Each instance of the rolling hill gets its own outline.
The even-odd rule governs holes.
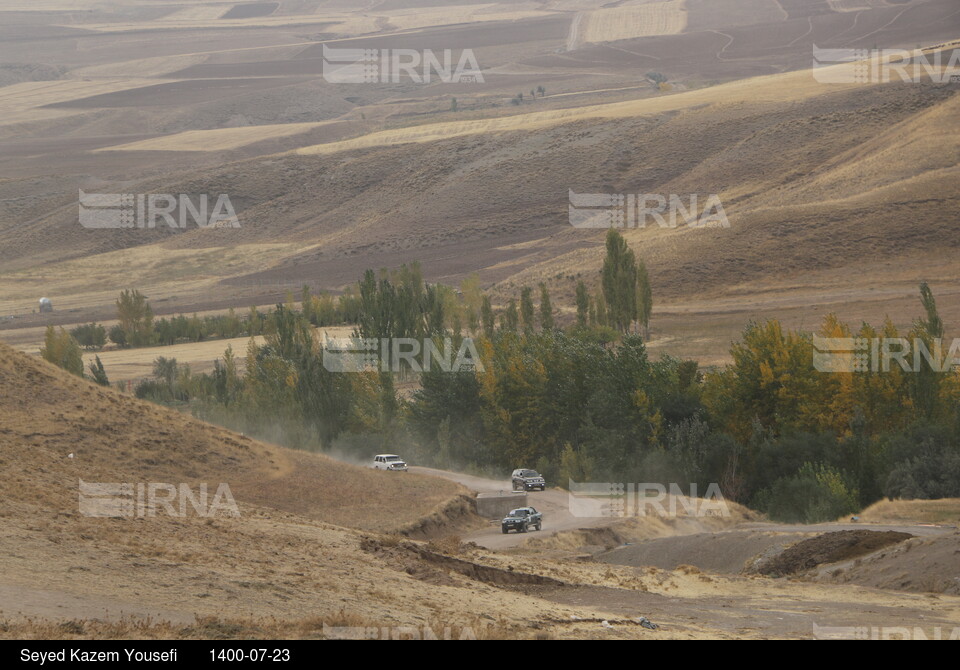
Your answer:
[[[577,275],[595,281],[602,233],[568,225],[568,193],[600,193],[720,196],[730,229],[626,231],[652,273],[656,303],[653,347],[713,362],[724,358],[726,346],[748,318],[777,315],[792,325],[815,323],[826,310],[874,320],[901,312],[919,280],[931,281],[948,316],[960,316],[954,289],[958,86],[929,82],[821,84],[810,71],[813,48],[931,47],[950,62],[960,30],[960,11],[950,1],[690,0],[669,3],[576,1],[505,4],[387,2],[359,14],[343,3],[283,2],[228,6],[202,2],[185,9],[117,2],[82,16],[70,14],[69,3],[46,2],[31,14],[17,4],[1,10],[31,58],[0,44],[0,172],[0,316],[18,316],[0,329],[45,324],[31,315],[39,296],[51,296],[66,322],[110,318],[112,299],[121,288],[139,287],[163,314],[276,302],[286,290],[259,291],[259,285],[340,289],[367,269],[420,261],[429,280],[455,283],[474,271],[502,302],[524,285],[546,280],[566,314]],[[77,222],[77,193],[228,194],[242,224],[238,230],[85,230]],[[333,84],[322,77],[322,48],[474,49],[487,77],[485,84],[403,81],[376,87]],[[690,336],[693,316],[709,320],[707,343]],[[654,89],[643,73],[664,72],[669,85]],[[517,104],[517,94],[543,85],[546,90]]]

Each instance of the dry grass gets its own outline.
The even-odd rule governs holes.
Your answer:
[[[179,364],[189,365],[193,374],[208,373],[213,370],[215,360],[222,358],[225,350],[231,346],[237,359],[238,369],[243,370],[246,364],[244,356],[251,338],[247,337],[217,339],[200,342],[130,349],[119,349],[96,352],[84,352],[84,364],[92,362],[96,356],[100,358],[111,381],[121,381],[141,379],[152,375],[153,363],[157,357],[175,358]],[[321,332],[328,333],[330,337],[349,337],[355,328],[349,326],[323,328]],[[30,353],[38,353],[42,343],[35,343],[26,350]],[[259,344],[263,344],[263,337],[252,338]]]
[[[77,480],[98,481],[228,482],[240,502],[270,506],[314,519],[336,521],[341,525],[386,531],[398,530],[434,513],[437,507],[463,493],[454,483],[415,475],[377,472],[320,456],[262,444],[203,423],[182,414],[105,389],[68,375],[40,360],[0,345],[0,402],[4,449],[0,469],[16,468],[7,478],[5,503],[17,508],[16,500],[44,500],[50,512],[74,513]],[[29,394],[32,400],[28,406],[18,401]],[[31,466],[46,460],[56,467]]]
[[[910,523],[921,522],[937,524],[960,525],[960,499],[941,499],[939,500],[883,500],[873,504],[859,514],[862,521],[870,523],[899,523],[906,522]]]
[[[195,6],[182,8],[164,16],[161,20],[165,22],[178,21],[185,21],[189,22],[210,20],[219,18],[228,11],[229,6],[219,3],[213,4],[200,4]]]
[[[185,18],[167,17],[153,20],[107,23],[87,23],[82,25],[84,29],[106,33],[119,33],[153,31],[211,29],[280,27],[302,25],[319,25],[336,22],[338,15],[281,15],[234,19],[220,18]],[[366,30],[362,32],[375,32],[375,30]],[[226,11],[226,5],[222,8]]]
[[[724,104],[800,101],[844,89],[856,87],[858,84],[840,84],[827,87],[819,83],[806,71],[801,71],[741,80],[712,87],[652,98],[550,111],[528,113],[496,118],[458,122],[447,122],[380,131],[362,137],[301,148],[294,153],[305,155],[328,154],[374,147],[413,143],[431,142],[458,137],[514,131],[533,131],[590,120],[636,118],[689,109],[703,105]]]
[[[95,357],[99,357],[112,382],[141,379],[152,376],[153,363],[157,357],[175,358],[180,365],[189,365],[193,374],[210,372],[216,359],[222,358],[226,348],[232,347],[240,370],[245,367],[245,353],[251,337],[236,338],[154,347],[83,353],[85,366],[93,361]],[[263,343],[263,337],[254,338],[259,345]]]
[[[88,0],[10,0],[5,1],[0,12],[24,12],[35,11],[40,12],[87,11],[91,8]]]
[[[97,151],[227,151],[265,140],[288,137],[337,122],[315,122],[250,126],[205,130],[188,131],[131,143],[108,147]]]
[[[111,78],[118,77],[161,78],[165,75],[205,62],[208,57],[203,54],[189,54],[173,56],[163,56],[123,61],[79,68],[73,71],[74,76],[84,78]]]
[[[341,527],[356,522],[359,527],[388,530],[431,515],[461,489],[452,482],[408,474],[382,473],[260,443],[93,385],[0,345],[0,471],[5,481],[0,501],[0,544],[18,547],[0,558],[0,617],[9,636],[56,636],[64,632],[42,622],[16,629],[25,618],[81,620],[96,617],[113,622],[150,616],[180,623],[229,611],[239,618],[299,620],[319,612],[337,612],[348,602],[356,615],[388,625],[420,625],[439,616],[450,626],[470,624],[481,611],[500,612],[503,603],[495,588],[482,588],[471,605],[456,588],[418,589],[420,582],[395,569],[384,567],[360,548],[360,535]],[[241,516],[171,518],[166,516],[107,519],[84,517],[77,512],[77,481],[227,482],[240,506]],[[156,635],[207,636],[210,632],[159,627]],[[536,611],[532,601],[519,608],[514,623]],[[123,630],[108,628],[76,633],[80,635],[122,634]],[[271,628],[262,637],[283,634]]]
[[[0,345],[0,476],[5,481],[0,497],[0,545],[17,548],[0,556],[0,637],[21,639],[108,638],[205,639],[295,639],[324,637],[324,626],[410,628],[439,637],[502,637],[581,638],[631,638],[655,636],[634,621],[641,613],[662,626],[656,638],[743,637],[809,637],[811,611],[821,625],[840,625],[856,615],[868,623],[896,615],[897,621],[956,622],[960,599],[943,596],[934,602],[918,594],[889,593],[843,586],[706,576],[691,570],[668,571],[548,560],[536,555],[496,554],[449,537],[426,545],[389,534],[381,538],[311,518],[314,514],[339,524],[356,520],[350,507],[383,496],[373,521],[410,515],[432,492],[419,486],[429,478],[366,471],[247,440],[155,406],[124,398]],[[77,514],[76,481],[233,481],[242,516],[100,519]],[[797,617],[757,617],[758,602],[766,610],[795,612]],[[395,492],[401,486],[411,486],[409,497]],[[296,513],[281,510],[296,504]]]
[[[455,122],[445,122],[379,131],[362,137],[301,148],[296,153],[305,155],[326,154],[381,146],[438,141],[458,137],[514,131],[536,131],[560,125],[598,119],[630,119],[686,110],[707,105],[731,106],[746,103],[798,103],[815,97],[863,87],[869,84],[845,83],[825,85],[816,80],[808,69],[793,72],[749,78],[701,89],[637,100],[513,115],[504,117]],[[841,70],[845,65],[831,66]],[[828,72],[832,68],[823,68],[822,72]]]
[[[61,117],[79,113],[73,110],[53,109],[40,109],[44,106],[106,93],[110,93],[160,83],[158,80],[139,78],[121,78],[91,81],[81,80],[65,80],[30,82],[24,82],[0,88],[0,125],[9,125],[31,121]]]
[[[113,304],[118,293],[117,278],[122,277],[125,286],[150,286],[149,295],[154,302],[169,296],[203,296],[221,279],[245,273],[252,268],[265,267],[292,253],[304,250],[302,245],[276,243],[200,248],[168,248],[160,244],[138,246],[57,263],[44,264],[27,270],[5,273],[0,289],[0,299],[4,302],[0,315],[29,312],[35,308],[36,295],[57,295],[58,310],[93,304]]]
[[[437,8],[417,8],[406,10],[386,12],[383,17],[392,27],[402,30],[420,29],[437,26],[488,21],[512,21],[539,16],[548,15],[549,12],[528,9],[524,10],[513,10],[510,3],[462,5]]]
[[[452,482],[410,473],[390,473],[342,463],[320,455],[284,450],[275,457],[276,470],[264,478],[249,478],[235,486],[239,498],[309,518],[334,522],[338,525],[385,533],[410,533],[421,519],[433,517],[450,502],[461,512],[460,517],[436,519],[432,530],[456,529],[461,521],[469,522],[469,504],[463,506],[460,496],[465,496],[466,490]]]
[[[835,165],[811,179],[804,179],[783,189],[783,199],[799,201],[813,201],[822,206],[828,203],[839,205],[867,197],[874,199],[900,198],[905,188],[933,193],[943,191],[935,185],[938,179],[956,183],[960,170],[957,159],[960,154],[960,135],[956,132],[957,120],[960,116],[960,96],[954,96],[940,104],[890,128],[858,147],[835,159]],[[893,193],[884,193],[889,188]]]
[[[0,639],[39,640],[250,640],[258,639],[289,640],[344,639],[406,639],[488,640],[516,638],[515,631],[481,618],[451,626],[444,620],[435,617],[417,626],[398,627],[395,622],[356,615],[343,609],[330,615],[288,620],[272,617],[260,619],[226,619],[215,616],[200,616],[191,624],[179,624],[147,618],[106,621],[95,619],[74,619],[63,621],[42,619],[13,622],[0,621]],[[527,632],[519,638],[531,637],[533,633]]]
[[[686,26],[687,16],[685,9],[685,0],[668,0],[664,2],[645,2],[641,4],[628,4],[592,12],[587,17],[584,32],[584,41],[592,43],[607,42],[648,36],[676,34],[682,32]]]
[[[346,36],[351,36],[390,31],[413,31],[449,25],[495,21],[512,21],[553,14],[552,11],[531,7],[519,9],[511,3],[502,2],[444,7],[415,7],[372,13],[366,8],[349,9],[320,7],[313,13],[284,13],[280,11],[264,16],[244,18],[225,18],[229,6],[214,3],[181,9],[152,20],[124,20],[108,23],[84,23],[83,28],[105,32],[117,32],[214,28],[258,28],[293,25],[332,24],[331,31]]]

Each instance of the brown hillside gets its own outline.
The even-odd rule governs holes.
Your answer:
[[[137,192],[230,192],[243,228],[223,231],[112,231],[109,235],[77,228],[73,206],[1,234],[6,263],[23,266],[32,258],[66,258],[140,245],[142,261],[174,253],[197,261],[180,269],[166,257],[167,273],[148,273],[149,263],[133,264],[129,270],[153,286],[187,272],[229,277],[281,261],[274,269],[252,275],[258,278],[311,279],[332,287],[357,279],[357,257],[372,268],[420,259],[431,277],[452,279],[478,269],[487,281],[503,281],[538,263],[549,262],[553,275],[582,268],[583,252],[564,258],[573,249],[592,249],[602,237],[595,231],[575,231],[567,222],[567,191],[720,195],[732,226],[728,231],[666,231],[650,228],[632,233],[654,271],[655,289],[662,295],[688,295],[691,286],[724,286],[766,275],[773,268],[807,270],[847,266],[860,260],[944,250],[954,244],[951,213],[957,208],[957,93],[952,87],[902,84],[823,93],[797,101],[784,90],[782,102],[750,103],[748,88],[742,101],[608,120],[582,120],[537,130],[522,130],[452,138],[428,143],[369,148],[333,155],[272,157],[136,184]],[[215,247],[288,243],[243,260],[214,264]],[[56,266],[47,266],[45,276],[58,275]],[[923,220],[922,236],[911,224]],[[524,249],[510,245],[537,241]],[[104,256],[107,266],[121,261]]]
[[[343,498],[315,506],[320,491],[351,495],[319,470],[344,478],[372,474],[308,455],[285,461],[290,452],[247,440],[172,412],[99,388],[2,345],[0,353],[0,501],[0,638],[223,638],[324,637],[324,626],[429,626],[438,636],[470,626],[470,636],[592,638],[809,637],[812,623],[838,625],[861,613],[865,591],[839,585],[781,584],[706,576],[690,570],[672,572],[502,554],[462,544],[454,537],[426,544],[348,529],[311,519],[308,515],[350,520],[345,508],[359,499]],[[235,481],[241,516],[198,517],[93,518],[78,514],[77,480],[93,481]],[[945,627],[957,621],[954,601],[930,602],[915,594],[870,592],[871,612],[864,621],[878,624],[894,615]],[[395,518],[426,505],[415,497],[383,500],[385,488],[367,481],[364,496],[388,506],[374,516]],[[759,627],[744,627],[761,599],[772,610],[797,612]],[[285,486],[284,504],[300,498],[305,512],[293,514],[271,508]],[[662,626],[654,634],[637,623],[643,614]],[[414,476],[391,480],[415,491]],[[300,482],[314,483],[314,492],[292,488]],[[278,478],[292,464],[298,475]]]
[[[463,492],[453,483],[420,476],[393,477],[327,458],[261,443],[69,375],[47,363],[0,345],[0,475],[5,483],[0,501],[0,516],[29,519],[32,515],[77,516],[78,482],[153,482],[196,485],[207,481],[212,495],[219,483],[227,483],[238,502],[267,506],[340,525],[394,532],[414,524]]]
[[[304,621],[282,635],[320,635],[323,621],[341,625],[425,625],[436,616],[441,625],[477,625],[478,611],[524,617],[536,611],[530,600],[505,599],[496,587],[448,577],[413,553],[405,564],[393,565],[366,548],[366,535],[339,525],[392,526],[432,511],[437,498],[453,498],[460,489],[447,481],[419,476],[380,478],[363,469],[262,444],[77,379],[47,363],[0,346],[0,530],[0,636],[25,617],[78,622],[61,634],[81,634],[93,621],[149,617],[181,626],[201,619],[199,636],[236,636],[239,631],[202,617],[250,619],[255,627],[244,634],[267,636],[266,627],[289,621]],[[212,482],[229,482],[239,504],[240,516],[174,518],[167,515],[102,518],[81,515],[78,505],[78,482]],[[543,613],[566,618],[562,610],[548,606]],[[298,515],[270,508],[290,508],[299,499]],[[17,636],[50,635],[34,628]],[[135,627],[123,635],[152,634]],[[432,591],[423,590],[424,581],[434,583]],[[335,519],[337,527],[316,519]],[[367,520],[349,507],[366,512]]]

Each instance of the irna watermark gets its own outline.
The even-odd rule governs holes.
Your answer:
[[[445,49],[440,54],[428,49],[364,49],[358,48],[336,49],[323,45],[322,77],[329,83],[363,84],[382,83],[399,83],[406,80],[419,84],[437,80],[443,83],[484,83],[483,74],[473,50],[463,49],[455,59],[453,50]]]
[[[443,372],[484,371],[484,367],[475,344],[472,338],[464,338],[455,352],[450,337],[443,339],[442,348],[431,338],[418,339],[414,338],[329,338],[323,343],[322,361],[325,368],[332,372],[360,372],[374,370],[393,372],[408,370],[414,372],[428,372],[438,369]]]
[[[938,51],[928,54],[922,50],[888,49],[824,49],[813,45],[813,75],[815,80],[821,83],[886,83],[894,81],[917,83],[928,77],[933,83],[957,83],[960,79],[960,50]]]
[[[189,484],[151,483],[119,483],[85,482],[79,479],[79,511],[82,516],[108,518],[147,518],[161,515],[178,518],[190,516],[208,517],[223,516],[239,517],[240,513],[228,484],[220,483],[211,499],[207,483],[201,483],[196,491]]]
[[[938,338],[932,340],[932,347],[922,338],[880,337],[867,338],[861,337],[830,338],[813,336],[813,366],[817,371],[829,373],[878,372],[888,372],[898,368],[905,372],[917,372],[925,368],[938,372],[947,372],[960,365],[960,338],[953,339],[948,350],[944,354],[944,341]]]
[[[697,483],[691,483],[687,493],[677,484],[645,483],[635,484],[627,483],[593,482],[579,483],[569,479],[568,507],[573,516],[593,518],[604,517],[645,517],[649,515],[661,517],[729,517],[730,512],[718,484],[710,483],[702,497],[698,495]]]
[[[845,627],[819,626],[814,622],[813,627],[813,638],[817,640],[960,640],[960,627],[955,627],[929,626],[925,627],[913,626],[853,626]]]
[[[676,228],[683,225],[692,228],[729,228],[730,224],[719,196],[715,194],[708,195],[701,209],[697,194],[690,194],[684,198],[676,194],[665,195],[659,194],[579,194],[569,189],[568,221],[574,228],[644,228],[649,224],[654,224],[662,228]]]
[[[351,640],[476,640],[477,637],[472,627],[461,627],[455,632],[452,627],[444,627],[440,632],[428,626],[356,627],[330,626],[323,624],[323,638],[328,639]]]
[[[79,223],[87,229],[155,228],[165,226],[172,229],[186,229],[190,222],[200,228],[239,228],[240,224],[228,194],[219,194],[211,209],[209,196],[205,194],[199,196],[195,201],[187,194],[92,194],[79,190]]]

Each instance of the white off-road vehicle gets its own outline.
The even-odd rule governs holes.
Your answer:
[[[371,466],[373,469],[392,471],[407,471],[407,464],[400,456],[392,454],[383,454],[375,456]]]

